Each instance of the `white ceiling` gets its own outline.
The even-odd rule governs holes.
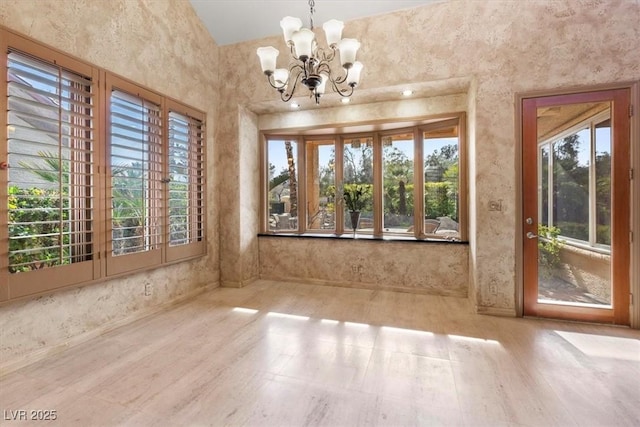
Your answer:
[[[309,27],[309,6],[307,0],[189,0],[197,13],[218,45],[226,45],[281,34],[279,23],[284,16],[293,16],[301,19],[305,27]],[[391,12],[396,10],[412,8],[443,0],[315,0],[314,26],[321,27],[323,23],[331,19],[336,19],[344,21]]]

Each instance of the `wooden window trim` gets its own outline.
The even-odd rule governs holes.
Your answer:
[[[206,113],[188,106],[178,101],[137,84],[40,42],[0,26],[0,47],[3,53],[3,59],[0,63],[0,74],[7,77],[7,54],[10,49],[62,68],[70,72],[90,77],[94,85],[93,104],[93,175],[92,200],[94,204],[92,223],[94,258],[89,261],[14,274],[8,273],[8,210],[0,208],[0,282],[0,304],[45,294],[60,290],[98,283],[136,273],[202,257],[207,254],[206,201]],[[141,259],[128,261],[126,268],[112,268],[107,272],[107,244],[109,201],[107,174],[107,141],[109,127],[107,82],[116,82],[121,90],[131,93],[140,93],[159,101],[165,116],[171,107],[177,112],[201,120],[203,128],[202,149],[202,239],[195,244],[178,248],[174,251],[162,244],[161,256],[152,260],[144,259],[149,254],[142,254]],[[7,114],[3,112],[0,116],[0,153],[6,147],[8,135]],[[8,195],[8,174],[0,168],[0,202],[6,203]],[[0,110],[8,111],[6,82],[4,83],[0,99]],[[166,119],[161,122],[166,132]],[[168,145],[163,135],[162,146]],[[8,161],[3,157],[0,162]],[[163,206],[166,199],[163,194]],[[161,164],[166,165],[164,158]]]
[[[168,98],[165,103],[168,116],[172,111],[200,122],[201,139],[196,141],[190,139],[189,144],[193,142],[197,145],[195,150],[189,150],[189,164],[191,168],[200,166],[201,174],[196,176],[197,182],[190,182],[189,195],[200,202],[195,211],[190,210],[189,224],[196,224],[197,228],[201,233],[200,239],[195,239],[196,236],[190,235],[192,242],[174,247],[169,244],[170,238],[169,223],[165,235],[167,243],[166,256],[165,262],[170,262],[202,255],[206,252],[206,179],[206,137],[205,114],[188,106]],[[169,157],[170,149],[166,149],[164,162],[168,171],[164,174],[168,177]],[[165,134],[169,139],[169,120],[164,120]],[[164,217],[169,221],[169,203],[165,203]],[[165,189],[164,200],[169,200],[169,185]],[[192,209],[191,204],[188,209]]]
[[[160,111],[160,122],[164,123],[166,117],[162,114],[165,110],[162,96],[140,87],[135,84],[111,74],[107,73],[105,84],[105,112],[106,116],[104,132],[106,133],[106,154],[105,159],[107,172],[105,189],[106,231],[105,237],[106,243],[106,276],[124,273],[142,268],[152,267],[162,264],[164,257],[164,224],[145,225],[144,229],[151,227],[156,230],[148,238],[145,232],[144,237],[153,241],[144,243],[150,245],[149,249],[134,253],[114,255],[112,246],[113,222],[111,205],[113,172],[111,166],[112,146],[111,123],[112,109],[111,104],[112,92],[118,91],[158,106]],[[163,153],[150,153],[149,166],[155,168],[155,172],[150,172],[153,176],[144,181],[149,186],[148,190],[151,194],[144,197],[145,202],[154,204],[147,207],[148,215],[144,218],[162,219],[161,209],[155,202],[162,199],[161,193],[162,187],[160,181],[161,177],[157,170],[158,166],[162,169],[162,159]],[[165,147],[166,134],[163,125],[160,137],[160,150]]]
[[[307,200],[305,202],[306,209],[307,209],[305,222],[306,224],[306,231],[316,234],[336,234],[336,229],[337,225],[335,215],[334,211],[334,227],[330,229],[315,228],[309,229],[309,222],[314,213],[308,211],[310,204],[308,195],[309,191],[309,182],[310,176],[305,173],[305,196],[307,196]],[[317,138],[310,136],[306,136],[302,139],[304,140],[305,152],[304,161],[305,159],[307,164],[309,161],[309,146],[313,144],[320,146],[332,145],[336,151],[337,150],[338,140],[335,136],[331,136],[328,138]],[[335,166],[334,164],[334,177],[333,186],[337,185]],[[305,164],[305,166],[305,172],[307,169]]]
[[[99,258],[101,235],[94,229],[92,233],[93,255],[91,260],[37,270],[12,274],[8,273],[8,227],[3,225],[0,229],[0,283],[0,302],[67,287],[77,281],[89,281],[98,278],[100,273]],[[0,114],[0,145],[4,154],[8,152],[8,96],[7,91],[8,55],[10,51],[15,52],[74,74],[81,75],[90,78],[93,86],[92,98],[94,103],[94,112],[92,165],[94,170],[100,159],[98,148],[101,144],[95,116],[101,99],[101,93],[98,86],[100,72],[97,68],[57,51],[53,51],[42,45],[0,28],[1,48],[4,56],[0,66],[0,72],[5,79],[0,97],[0,109],[6,113]],[[92,185],[94,207],[92,211],[94,224],[101,221],[97,190],[100,186],[100,180],[97,176]],[[0,199],[5,207],[8,196],[8,170],[0,170]],[[0,209],[0,224],[9,224],[8,209]],[[9,161],[5,158],[0,161]]]
[[[468,206],[466,113],[459,112],[419,118],[414,126],[401,126],[397,128],[367,132],[341,133],[332,128],[325,133],[320,132],[314,127],[314,134],[309,134],[307,129],[291,132],[261,132],[260,156],[261,188],[260,228],[261,234],[274,235],[328,235],[341,238],[348,237],[350,230],[344,228],[344,212],[342,200],[336,200],[335,221],[335,229],[330,232],[318,230],[306,230],[306,224],[302,228],[299,222],[298,230],[270,230],[268,220],[268,142],[274,140],[295,140],[300,142],[298,153],[298,165],[304,165],[306,158],[301,154],[306,148],[306,141],[335,141],[335,178],[336,186],[343,182],[344,174],[343,163],[345,140],[357,138],[373,138],[374,158],[373,162],[374,172],[374,229],[370,234],[375,239],[405,241],[412,236],[415,240],[446,241],[424,234],[424,223],[416,219],[424,217],[424,205],[414,202],[415,229],[413,236],[405,234],[401,236],[382,232],[383,212],[380,205],[382,200],[382,154],[381,137],[401,133],[414,133],[414,200],[422,200],[424,196],[424,157],[423,152],[424,132],[447,128],[455,125],[458,129],[459,172],[458,181],[459,224],[460,242],[468,242]],[[299,217],[307,218],[306,205],[299,203]],[[306,186],[298,187],[299,197],[305,198]],[[298,181],[306,179],[298,167]],[[380,125],[380,120],[370,124]],[[389,121],[382,124],[387,125],[393,122]]]

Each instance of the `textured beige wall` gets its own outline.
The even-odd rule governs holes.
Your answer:
[[[91,334],[179,298],[192,294],[206,285],[217,286],[219,277],[218,221],[213,139],[217,106],[219,102],[217,91],[218,56],[217,47],[187,1],[79,0],[0,0],[0,24],[134,81],[154,90],[184,102],[207,113],[207,155],[209,180],[207,225],[209,229],[208,257],[195,261],[182,263],[119,279],[0,306],[0,369],[31,355],[57,349],[60,345]],[[144,284],[151,284],[153,288],[151,297],[144,297]]]
[[[242,287],[259,276],[257,235],[260,226],[256,220],[258,216],[259,183],[259,168],[256,139],[258,135],[257,116],[244,108],[236,107],[232,114],[230,110],[225,109],[225,119],[220,125],[217,138],[221,141],[220,148],[220,166],[218,170],[218,178],[223,184],[220,196],[220,251],[221,283],[228,287]]]
[[[359,56],[365,67],[360,92],[375,91],[382,88],[460,78],[472,81],[468,91],[470,179],[469,208],[470,241],[469,252],[471,299],[479,311],[513,315],[516,311],[516,260],[517,178],[514,98],[517,92],[575,87],[640,79],[640,2],[633,0],[599,0],[479,1],[445,1],[416,9],[347,22],[344,37],[357,37],[363,43]],[[260,71],[255,51],[258,46],[273,45],[285,54],[286,50],[274,21],[274,37],[220,48],[222,69],[221,97],[230,103],[220,115],[220,121],[238,123],[236,103],[265,114],[264,103],[275,98],[276,94],[266,83]],[[241,159],[229,149],[223,168],[227,170],[237,167]],[[237,130],[220,134],[235,150],[240,142]],[[502,200],[503,211],[491,213],[488,209],[488,200]],[[227,199],[229,212],[240,216],[240,203]],[[238,229],[258,221],[258,217],[244,216]],[[283,127],[298,127],[298,122],[280,123]],[[222,187],[229,188],[230,183],[223,178]],[[498,289],[496,293],[488,292],[492,284]],[[257,153],[257,138],[251,143]],[[254,187],[254,181],[239,185]],[[363,254],[370,252],[363,242]],[[367,120],[363,115],[353,120]],[[235,257],[232,252],[222,256]]]
[[[301,281],[322,284],[413,292],[462,297],[467,297],[468,289],[468,262],[467,258],[468,246],[464,244],[452,244],[413,242],[409,243],[386,241],[369,241],[365,238],[353,240],[337,240],[329,238],[303,238],[263,236],[259,238],[260,260],[260,274],[262,278]]]

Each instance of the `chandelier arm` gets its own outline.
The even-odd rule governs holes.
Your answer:
[[[329,76],[331,76],[332,72],[331,73],[331,68],[329,64],[325,62],[320,62],[320,63],[317,67],[317,73],[323,72],[323,71]]]
[[[295,52],[295,45],[291,42],[289,42],[290,49],[290,53],[291,57],[293,60],[298,61],[298,59]]]
[[[299,64],[293,63],[295,64],[290,64],[289,72],[289,76],[290,76],[291,76],[294,71],[294,70],[298,69],[298,75],[304,72],[305,71],[303,66]],[[289,78],[290,81],[290,77],[289,77]]]
[[[290,65],[289,72],[289,78],[287,82],[287,84],[291,81],[291,77],[296,69],[297,70],[298,70],[295,78],[294,85],[294,90],[297,83],[301,74],[304,74],[305,79],[307,75],[307,73],[306,66],[294,63]]]
[[[292,97],[293,96],[293,92],[289,93],[285,93],[283,90],[281,93],[280,91],[281,96],[281,100],[284,102],[288,102]]]
[[[330,80],[332,87],[332,89],[336,92],[341,96],[347,98],[345,97],[350,97],[353,93],[355,88],[355,84],[350,84],[349,83],[348,88],[340,88],[336,82],[335,80]]]
[[[353,92],[354,94],[355,85],[351,85],[350,83],[349,88],[351,89],[342,89],[339,91],[338,92],[339,95],[346,98],[352,96]]]
[[[326,50],[323,48],[319,47],[316,51],[316,56],[320,62],[326,61],[327,63],[332,62],[336,55],[336,49],[334,48],[330,48],[330,52],[327,56]]]
[[[348,75],[348,71],[345,70],[344,75],[336,78],[334,80],[335,84],[341,84],[346,82]],[[344,71],[344,68],[343,69]]]
[[[275,81],[273,77],[273,74],[269,74],[268,76],[267,74],[267,80],[271,87],[275,89],[279,90],[282,88],[275,85]]]
[[[280,90],[281,96],[281,100],[284,102],[288,102],[293,96],[295,92],[297,85],[300,80],[299,78],[302,73],[303,72],[299,71],[298,72],[295,77],[291,91],[287,93],[286,94],[284,90]],[[292,72],[295,68],[301,68],[299,65],[294,65],[291,69]],[[290,76],[289,81],[291,81],[291,77]]]

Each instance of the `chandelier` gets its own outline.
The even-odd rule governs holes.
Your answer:
[[[303,28],[301,19],[288,16],[283,18],[280,23],[284,34],[285,41],[290,50],[292,61],[287,68],[276,68],[276,61],[279,51],[271,46],[258,48],[257,53],[259,57],[262,70],[271,86],[280,93],[282,101],[287,102],[291,99],[299,83],[307,87],[317,105],[325,91],[327,84],[336,92],[343,97],[350,97],[358,84],[363,66],[361,62],[356,61],[356,54],[361,44],[356,40],[348,38],[342,39],[343,22],[333,19],[327,22],[323,26],[327,41],[328,49],[320,48],[315,38],[313,18],[315,1],[309,0],[310,14],[310,29]],[[335,66],[335,57],[338,57],[341,68]]]

